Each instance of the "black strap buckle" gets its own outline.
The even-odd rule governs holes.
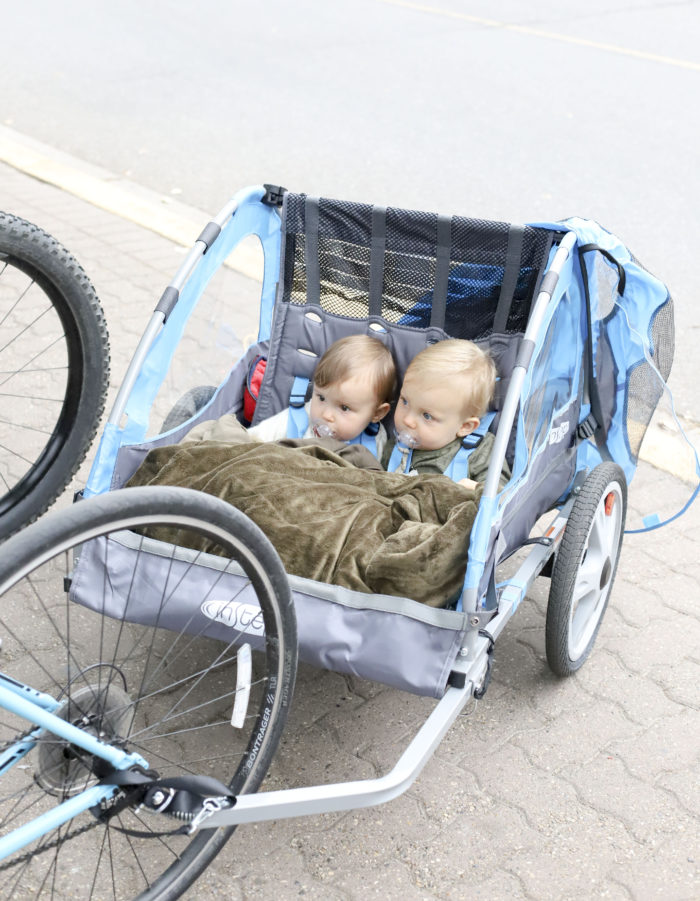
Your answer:
[[[576,432],[576,436],[579,441],[582,441],[593,437],[598,428],[598,424],[596,418],[590,413],[577,427]]]
[[[474,432],[462,437],[461,442],[462,447],[468,450],[474,449],[480,444],[484,437],[484,435]]]

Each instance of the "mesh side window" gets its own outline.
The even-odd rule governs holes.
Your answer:
[[[614,309],[619,282],[619,272],[601,253],[595,253],[594,258],[594,270],[596,277],[596,284],[597,288],[596,295],[598,310],[598,318],[606,319]]]
[[[606,326],[607,320],[619,313],[616,306],[619,284],[619,273],[617,267],[601,253],[596,252],[593,256],[593,278],[591,296],[592,314],[596,319],[592,326],[594,338],[594,363],[593,372],[598,388],[600,410],[603,420],[601,424],[607,434],[616,411],[617,399],[615,387],[617,381],[618,369]]]
[[[523,247],[521,257],[521,268],[515,290],[506,329],[507,333],[517,333],[525,330],[529,316],[530,309],[538,289],[551,239],[551,235],[547,231],[526,226],[523,241]]]
[[[628,447],[636,463],[640,447],[648,426],[663,392],[663,387],[656,372],[646,361],[642,361],[627,374],[628,387],[626,406],[626,428]],[[674,349],[674,335],[673,302],[669,295],[669,300],[657,310],[650,324],[649,332],[652,342],[652,358],[665,383],[670,372]]]
[[[457,217],[453,221],[451,258],[454,262],[451,268],[448,284],[448,300],[446,314],[446,330],[455,337],[473,339],[486,336],[490,333],[504,275],[508,241],[508,224],[503,222],[485,222],[481,220]]]
[[[504,271],[504,267],[483,264],[463,263],[451,263],[445,321],[445,329],[452,337],[474,339],[486,336],[490,333]]]
[[[643,438],[662,393],[662,389],[658,377],[647,363],[643,362],[634,367],[628,374],[628,391],[626,409],[626,427],[627,441],[631,456],[636,463]]]
[[[528,451],[528,459],[543,444],[547,443],[551,437],[549,433],[553,416],[571,404],[579,372],[582,347],[576,345],[578,318],[563,300],[558,306],[549,325],[543,342],[532,365],[531,393],[523,402],[524,436]]]
[[[543,440],[549,427],[549,419],[554,408],[552,401],[554,400],[550,393],[550,382],[547,377],[548,373],[548,362],[551,352],[552,343],[556,332],[556,319],[550,326],[541,350],[535,362],[532,378],[533,391],[526,401],[523,412],[525,440],[528,448],[528,458]]]
[[[652,357],[663,379],[667,381],[670,374],[675,349],[674,334],[674,312],[673,301],[669,294],[668,301],[659,308],[652,321],[650,331],[652,342]]]
[[[509,224],[504,222],[495,222],[459,217],[455,217],[453,221],[452,234],[452,257],[455,261],[464,262],[469,262],[478,266],[486,266],[503,265],[507,254]]]
[[[674,303],[672,297],[668,294],[667,301],[658,308],[650,324],[650,329],[649,333],[652,340],[652,357],[664,380],[667,381],[671,369],[675,347]],[[641,269],[651,275],[649,271],[634,254],[630,254],[632,261]]]
[[[527,325],[530,309],[535,296],[535,289],[539,281],[540,269],[531,266],[521,269],[515,291],[506,329],[507,333],[515,333],[524,332]]]

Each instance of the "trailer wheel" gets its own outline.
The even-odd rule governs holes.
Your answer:
[[[196,415],[211,399],[216,391],[216,386],[197,386],[190,389],[177,400],[169,412],[161,425],[160,434],[163,434],[177,427]]]
[[[624,471],[615,463],[603,463],[595,468],[586,479],[574,504],[553,566],[546,620],[546,654],[549,667],[559,676],[571,675],[581,667],[590,654],[609,600],[621,549],[627,507],[627,489]]]

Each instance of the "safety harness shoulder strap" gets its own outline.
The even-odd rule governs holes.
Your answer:
[[[309,378],[297,376],[294,380],[290,394],[289,403],[289,415],[287,423],[287,438],[303,438],[309,427],[309,419],[305,404],[308,387],[310,382]],[[379,430],[379,423],[370,423],[361,434],[347,443],[352,444],[360,444],[368,449],[376,458],[377,454],[377,437]]]
[[[445,471],[445,475],[456,481],[468,477],[469,465],[469,458],[471,454],[481,442],[488,431],[496,415],[495,411],[488,411],[481,419],[477,428],[463,439],[460,447]],[[387,468],[389,472],[410,472],[413,453],[413,449],[400,446],[397,441],[392,451]]]
[[[469,457],[486,435],[496,415],[495,411],[488,411],[481,419],[477,428],[462,439],[461,446],[445,471],[445,475],[457,482],[469,476]]]
[[[287,424],[287,438],[302,438],[308,428],[308,416],[305,406],[306,398],[309,382],[308,378],[296,376],[294,380],[290,394],[289,401],[289,414]]]
[[[368,449],[376,457],[378,456],[377,449],[377,436],[380,428],[379,423],[370,423],[360,435],[346,443],[351,444],[359,444]]]

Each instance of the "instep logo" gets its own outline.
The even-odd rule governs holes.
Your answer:
[[[201,607],[202,613],[210,619],[241,632],[245,632],[249,634],[264,635],[264,625],[262,613],[258,606],[245,603],[212,599],[203,603]]]
[[[559,426],[552,429],[549,435],[549,444],[552,445],[561,442],[569,432],[569,422],[565,421]]]

